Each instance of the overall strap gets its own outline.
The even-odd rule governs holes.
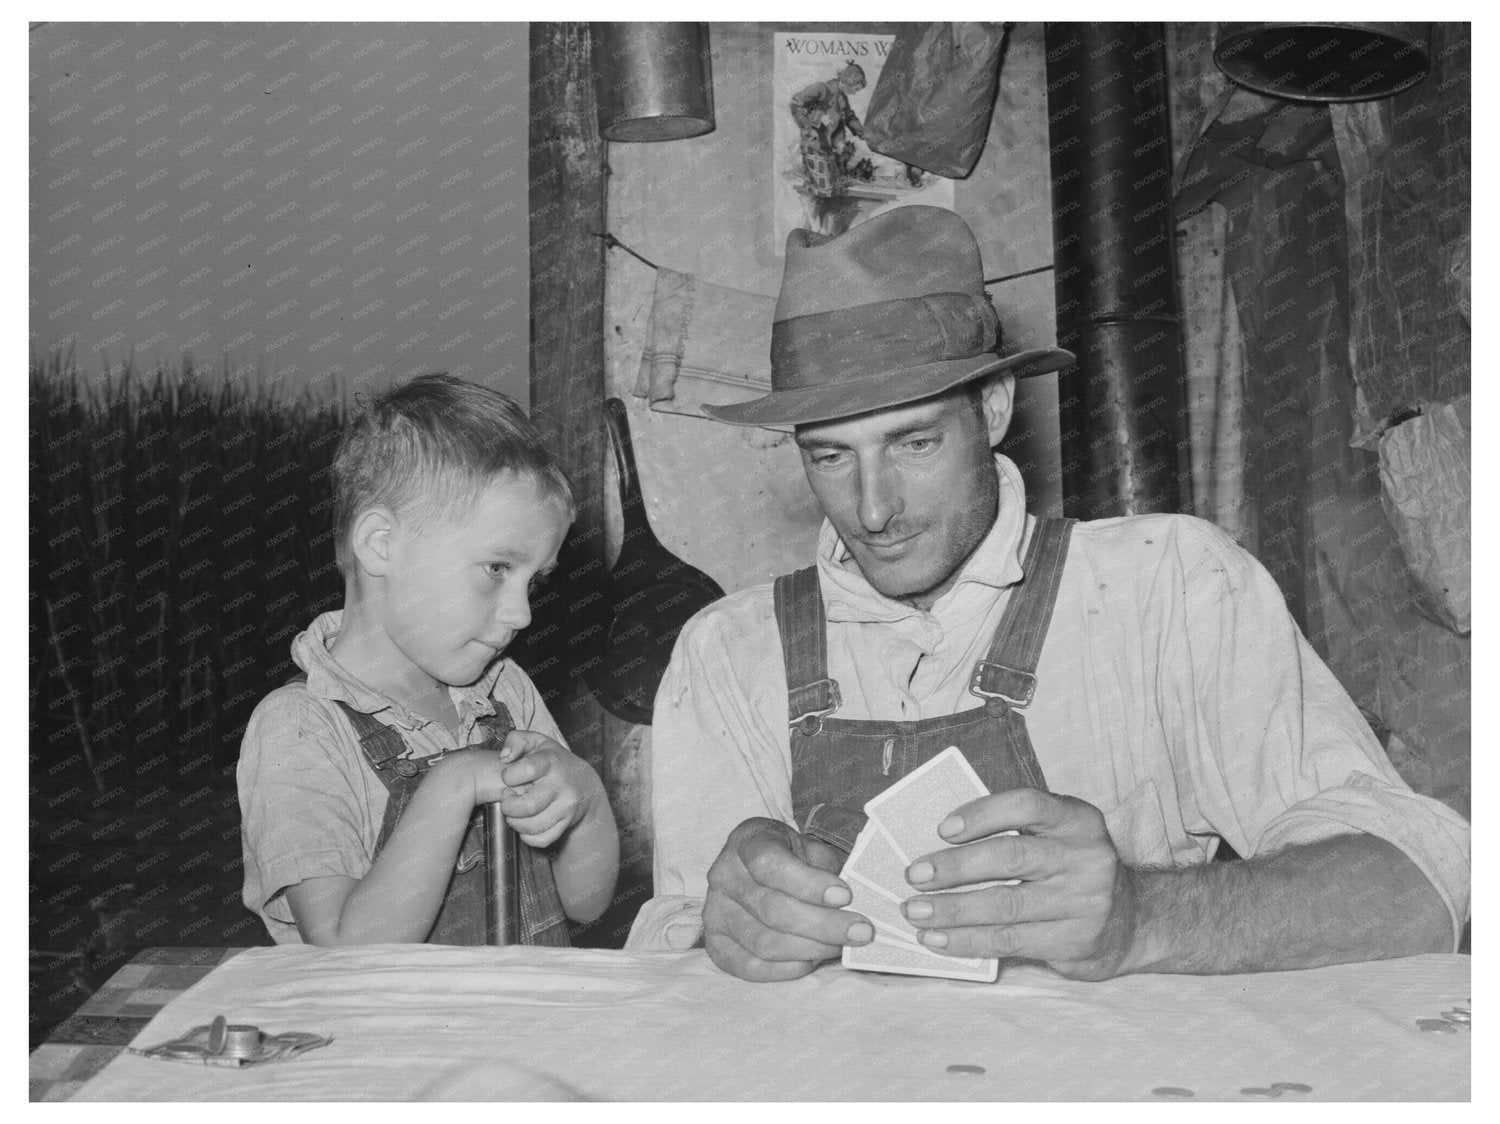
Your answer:
[[[788,688],[789,723],[794,726],[801,725],[805,734],[815,734],[822,724],[822,719],[839,708],[841,700],[838,684],[828,677],[826,623],[817,570],[814,565],[777,578],[773,590],[774,608],[782,645]]]
[[[495,714],[479,717],[476,723],[483,731],[487,740],[503,741],[506,735],[516,727],[506,704],[494,700]]]
[[[399,730],[382,723],[372,715],[359,711],[342,700],[334,700],[353,728],[365,757],[384,785],[389,789],[397,777],[410,778],[426,771],[442,754],[421,758],[406,758],[407,745]]]
[[[1030,704],[1035,690],[1037,665],[1054,609],[1074,519],[1038,518],[1023,564],[1024,578],[1012,594],[985,657],[976,664],[969,689],[1001,712]]]

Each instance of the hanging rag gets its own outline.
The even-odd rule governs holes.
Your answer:
[[[865,141],[872,150],[946,178],[963,178],[971,174],[985,143],[997,91],[1003,23],[959,23],[904,24],[894,37],[865,114]]]
[[[1396,532],[1408,569],[1437,620],[1464,636],[1470,633],[1471,454],[1470,449],[1470,401],[1468,396],[1427,408],[1422,413],[1387,429],[1379,439],[1382,506]]]
[[[761,396],[770,391],[769,345],[775,298],[710,284],[690,274],[658,267],[649,329],[633,394],[649,399],[653,410],[702,417],[702,405],[726,405]]]

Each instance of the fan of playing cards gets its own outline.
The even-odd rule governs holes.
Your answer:
[[[992,982],[998,977],[998,958],[968,959],[932,953],[919,943],[917,931],[902,915],[901,903],[917,894],[905,879],[905,870],[915,859],[950,846],[937,832],[937,826],[958,807],[989,792],[958,748],[952,745],[864,805],[868,820],[840,874],[854,894],[849,909],[867,917],[874,925],[875,937],[869,945],[843,948],[842,964],[853,969]]]

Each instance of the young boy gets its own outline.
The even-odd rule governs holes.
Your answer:
[[[483,844],[477,809],[494,800],[521,840],[521,925],[526,943],[566,944],[566,918],[591,921],[609,904],[618,871],[618,836],[608,801],[594,769],[570,753],[530,679],[502,653],[530,618],[529,596],[552,569],[574,510],[568,482],[521,410],[505,395],[444,375],[427,375],[377,397],[343,434],[333,468],[337,558],[345,579],[344,609],[319,616],[292,644],[292,657],[306,677],[277,689],[258,705],[246,729],[237,774],[243,824],[244,900],[278,942],[332,945],[389,942],[480,944],[485,940]]]

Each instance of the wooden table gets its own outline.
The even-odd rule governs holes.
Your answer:
[[[165,1004],[208,975],[214,967],[241,952],[243,948],[159,947],[144,949],[125,964],[71,1016],[52,1029],[46,1041],[31,1053],[29,1101],[65,1101],[127,1046]]]
[[[1196,1100],[1466,1101],[1470,1096],[1469,957],[1437,955],[1303,971],[1215,977],[1135,976],[1094,984],[1066,980],[1037,965],[1008,965],[995,985],[850,972],[832,964],[790,984],[752,985],[720,973],[702,953],[639,953],[575,949],[474,949],[386,944],[364,948],[151,949],[127,964],[31,1057],[31,1098],[124,1101],[494,1099],[571,1099],[643,1101],[979,1101]],[[294,1030],[328,1036],[330,1044],[285,1062],[230,1070],[143,1058],[122,1051],[138,1034],[148,1046],[220,1015],[277,1033]]]

